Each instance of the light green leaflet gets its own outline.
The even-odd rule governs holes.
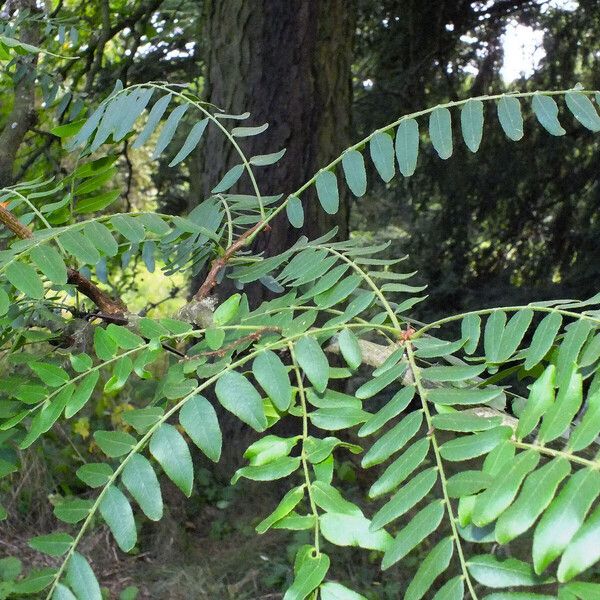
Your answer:
[[[532,102],[532,108],[540,124],[551,134],[557,136],[561,136],[566,133],[558,120],[558,107],[554,99],[549,96],[541,94],[534,94]]]
[[[522,113],[519,99],[514,97],[504,96],[498,101],[498,117],[501,125],[505,133],[511,140],[516,141],[521,140],[524,134]]]
[[[429,552],[420,565],[416,573],[408,587],[404,597],[405,600],[419,600],[425,596],[438,576],[444,572],[448,567],[454,551],[454,543],[452,538],[444,538]]]
[[[108,525],[119,547],[125,552],[130,551],[135,545],[137,541],[137,534],[132,510],[128,500],[120,489],[112,485],[106,490],[99,507],[100,513]]]
[[[416,168],[419,148],[419,133],[418,124],[415,118],[401,121],[396,133],[395,146],[396,156],[399,166],[400,171],[404,177],[410,176],[414,173]]]
[[[339,193],[336,175],[330,171],[321,171],[316,178],[315,185],[319,201],[324,211],[329,214],[336,214],[339,207]]]
[[[174,426],[165,423],[159,427],[151,437],[149,447],[151,453],[161,466],[165,473],[187,497],[191,496],[193,481],[193,468],[192,461],[188,446],[184,439]]]
[[[430,468],[413,477],[395,493],[392,497],[373,517],[370,527],[370,531],[376,531],[403,515],[427,495],[437,480],[438,476],[436,468]]]
[[[395,165],[393,141],[390,135],[384,132],[378,132],[371,138],[369,147],[372,160],[381,178],[387,183],[395,176]]]
[[[482,139],[484,118],[483,113],[483,101],[471,99],[463,105],[461,112],[461,125],[463,137],[465,143],[471,152],[475,153],[479,148]]]
[[[87,600],[102,600],[101,590],[96,578],[87,560],[78,552],[74,552],[70,559],[67,567],[66,580],[70,587],[75,593],[78,598],[84,598]]]
[[[437,499],[416,514],[411,520],[397,535],[385,553],[382,562],[382,570],[386,570],[404,557],[423,540],[436,530],[440,523],[445,512],[443,503]]]
[[[551,348],[558,332],[562,324],[562,316],[558,313],[551,313],[544,317],[536,329],[529,348],[525,353],[526,359],[524,365],[525,370],[529,370],[538,364]]]
[[[597,507],[584,524],[577,532],[565,550],[558,568],[558,578],[562,583],[570,580],[596,563],[600,558],[600,507]]]
[[[230,371],[223,374],[219,379],[215,387],[215,392],[219,401],[223,407],[234,414],[241,420],[249,425],[258,431],[264,431],[267,426],[267,422],[262,401],[260,396],[252,384],[242,375],[234,371]]]
[[[134,454],[129,460],[122,473],[121,479],[122,483],[136,501],[146,516],[150,519],[156,521],[161,520],[163,513],[163,505],[160,487],[156,474],[151,464],[146,458],[139,454]]]
[[[542,573],[565,549],[577,531],[581,526],[588,511],[600,493],[600,472],[587,469],[580,469],[567,482],[559,494],[552,502],[540,520],[534,532],[532,554],[536,573]]]
[[[509,507],[516,496],[523,480],[537,465],[541,457],[536,451],[528,451],[518,455],[506,470],[500,473],[486,490],[478,496],[473,509],[472,517],[473,523],[480,528],[494,521]]]
[[[565,100],[569,109],[578,121],[584,126],[594,132],[600,131],[600,117],[588,96],[580,92],[574,91],[565,93]]]
[[[452,154],[453,150],[452,132],[450,111],[446,108],[437,108],[431,112],[429,120],[429,128],[430,138],[433,145],[440,158],[444,160],[449,158]]]
[[[345,152],[342,159],[342,164],[347,184],[350,189],[355,196],[360,197],[366,193],[367,185],[366,173],[364,161],[362,154],[355,150],[350,150]]]
[[[420,410],[411,413],[403,419],[391,429],[378,439],[364,456],[361,462],[362,468],[368,468],[380,464],[386,460],[396,452],[403,448],[408,441],[414,437],[419,430],[423,421],[423,412]]]
[[[329,379],[329,365],[326,357],[318,342],[312,337],[308,336],[304,336],[297,341],[294,347],[296,359],[309,380],[318,392],[322,392],[326,389]]]

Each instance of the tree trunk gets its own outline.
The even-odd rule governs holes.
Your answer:
[[[285,156],[276,166],[256,169],[259,186],[263,195],[293,192],[350,144],[351,84],[352,50],[355,26],[354,0],[208,0],[206,9],[204,37],[206,64],[206,99],[226,111],[234,113],[251,112],[247,123],[258,125],[269,122],[269,129],[262,135],[242,140],[242,149],[249,156],[287,149]],[[260,234],[256,249],[274,255],[287,248],[302,234],[313,238],[337,226],[341,239],[348,236],[348,199],[342,197],[337,215],[326,215],[319,206],[313,190],[303,195],[305,222],[301,231],[292,228],[284,213],[274,220],[271,231]],[[227,140],[214,128],[209,128],[207,143],[203,144],[203,162],[200,166],[201,179],[191,182],[193,204],[208,196],[227,169],[239,162]]]
[[[13,182],[13,173],[16,156],[23,139],[36,120],[35,109],[35,69],[37,62],[37,57],[34,53],[18,58],[18,63],[25,68],[25,72],[15,84],[14,103],[0,134],[0,187],[10,186]],[[22,28],[20,38],[22,42],[34,45],[38,45],[39,39],[38,24],[33,20]],[[28,10],[33,13],[37,12],[36,0],[20,0],[13,6],[20,11]]]

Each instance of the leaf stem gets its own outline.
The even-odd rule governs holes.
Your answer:
[[[437,466],[440,477],[440,481],[447,510],[455,546],[456,548],[463,576],[473,600],[479,600],[475,591],[466,565],[466,561],[456,524],[456,520],[447,490],[447,480],[444,469],[443,462],[439,448],[429,409],[427,398],[427,389],[423,386],[420,374],[420,368],[417,364],[411,345],[408,341],[406,344],[406,351],[410,366],[419,395],[424,413]]]
[[[302,413],[302,442],[301,459],[311,510],[314,516],[314,545],[317,555],[320,555],[319,532],[319,517],[317,508],[313,497],[312,486],[307,458],[306,444],[308,437],[308,419],[305,392],[302,377],[295,355],[294,349],[292,343],[287,343],[290,353],[297,383]]]

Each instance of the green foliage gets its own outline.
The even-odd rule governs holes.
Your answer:
[[[565,97],[567,109],[585,128],[600,131],[600,119],[586,90],[476,97],[408,115],[361,140],[287,197],[262,197],[253,169],[276,164],[285,152],[245,157],[243,139],[264,133],[268,125],[225,127],[223,120],[246,121],[247,115],[230,116],[207,107],[186,87],[154,83],[116,88],[92,113],[53,134],[65,139],[66,151],[77,152],[78,166],[62,180],[24,182],[1,191],[11,211],[32,234],[14,242],[0,255],[2,286],[0,327],[6,356],[0,428],[1,474],[10,478],[19,467],[15,446],[24,451],[81,411],[87,411],[94,392],[118,400],[128,384],[150,384],[143,403],[122,412],[109,429],[93,426],[93,444],[106,460],[81,465],[75,474],[93,492],[57,498],[53,513],[65,526],[29,540],[33,549],[60,558],[58,569],[21,577],[21,564],[16,558],[2,559],[0,574],[10,594],[45,592],[48,598],[101,599],[101,590],[90,564],[78,551],[82,538],[101,517],[124,553],[136,548],[140,519],[161,520],[164,510],[160,478],[163,473],[188,498],[197,487],[191,442],[212,461],[219,461],[224,444],[219,417],[221,406],[261,435],[243,453],[247,461],[231,480],[271,481],[289,478],[283,498],[255,527],[262,534],[272,528],[311,531],[311,543],[298,548],[286,600],[366,597],[338,582],[329,555],[332,545],[367,549],[386,571],[420,548],[424,556],[406,588],[405,599],[478,597],[489,592],[488,598],[589,597],[600,592],[593,576],[598,554],[600,478],[597,443],[600,432],[600,359],[598,298],[486,309],[452,316],[424,325],[412,321],[409,314],[423,288],[405,283],[413,274],[394,271],[395,261],[377,256],[386,246],[332,240],[332,233],[314,241],[303,238],[282,254],[267,258],[252,253],[250,243],[284,210],[295,227],[304,221],[299,197],[313,186],[324,212],[337,212],[342,182],[358,197],[367,191],[366,150],[383,182],[414,173],[425,138],[419,131],[419,118],[428,117],[429,142],[442,160],[454,152],[453,116],[471,153],[480,149],[487,106],[495,102],[500,126],[512,141],[523,137],[522,102],[528,102],[540,125],[554,136],[564,135],[555,98]],[[214,185],[212,195],[185,217],[145,213],[105,213],[119,193],[105,188],[113,177],[111,147],[125,139],[138,147],[152,141],[154,159],[166,153],[175,167],[200,144],[206,127],[216,127],[228,139],[239,161]],[[174,318],[140,318],[121,304],[104,313],[94,279],[105,282],[108,260],[119,260],[123,269],[137,256],[151,272],[158,258],[166,276],[207,271],[209,288],[224,276],[240,289],[215,307],[201,292]],[[364,509],[345,498],[343,481],[334,467],[349,453],[360,454],[375,504]],[[251,308],[243,288],[256,280],[274,293],[273,299]],[[368,379],[350,396],[339,383],[353,378],[359,369]],[[71,325],[84,314],[86,339],[73,339]],[[296,434],[264,433],[284,419]],[[505,547],[518,537],[521,541],[510,558]],[[244,181],[250,193],[230,192]],[[183,143],[175,133],[188,127]]]

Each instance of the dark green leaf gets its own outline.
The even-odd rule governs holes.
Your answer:
[[[166,474],[188,498],[191,494],[193,482],[193,465],[189,449],[184,439],[174,426],[164,423],[152,436],[149,446],[151,453],[161,466]]]

